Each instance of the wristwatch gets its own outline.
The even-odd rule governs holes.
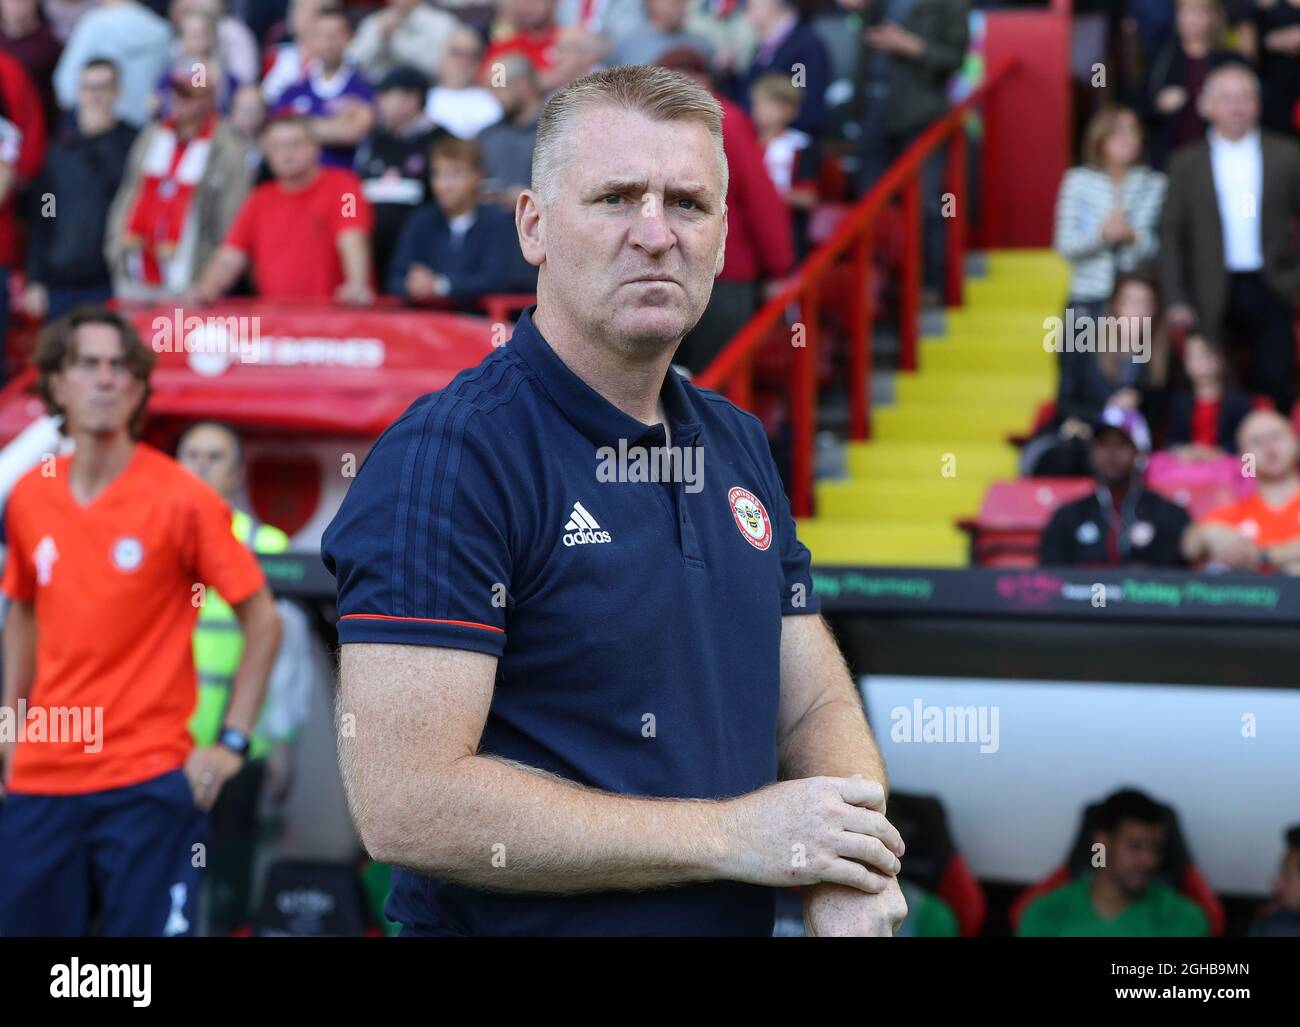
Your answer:
[[[224,726],[217,739],[217,744],[228,749],[242,757],[246,757],[250,747],[250,739],[246,733],[234,727]]]

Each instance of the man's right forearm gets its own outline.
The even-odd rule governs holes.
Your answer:
[[[466,755],[431,777],[386,781],[372,792],[384,791],[381,810],[348,789],[366,846],[374,858],[449,880],[490,890],[554,894],[613,889],[630,890],[670,886],[725,877],[726,848],[722,805],[720,801],[631,797],[595,790],[524,765],[488,756]]]

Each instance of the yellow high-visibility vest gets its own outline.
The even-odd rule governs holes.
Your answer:
[[[233,609],[210,585],[206,590],[193,639],[193,655],[198,678],[198,702],[188,724],[196,746],[205,747],[215,744],[226,714],[235,675],[242,657],[244,642],[242,631]],[[289,537],[273,526],[254,522],[249,514],[235,509],[232,520],[232,531],[236,538],[257,553],[279,553],[288,549]],[[249,758],[263,757],[271,746],[269,740],[255,732],[250,741]]]

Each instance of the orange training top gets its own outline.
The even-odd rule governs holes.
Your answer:
[[[8,551],[2,590],[13,600],[33,602],[37,634],[35,675],[28,699],[25,734],[15,748],[8,787],[18,794],[78,794],[136,784],[181,767],[192,746],[186,723],[198,700],[191,640],[206,584],[236,605],[262,588],[266,580],[253,554],[230,532],[231,513],[222,496],[178,463],[147,445],[137,444],[125,469],[87,506],[80,505],[69,488],[71,455],[33,469],[14,486],[6,512]]]

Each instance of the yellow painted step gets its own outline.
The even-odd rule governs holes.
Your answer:
[[[980,347],[971,345],[951,346],[941,343],[928,343],[922,346],[918,361],[921,372],[933,371],[947,373],[966,371],[1005,374],[1009,376],[1026,375],[1053,381],[1056,373],[1056,355],[1045,351],[1038,345],[1029,344],[1022,347]]]
[[[1004,337],[1020,335],[1042,335],[1045,329],[1043,323],[1046,318],[1059,315],[1053,310],[1046,313],[1037,310],[1009,310],[998,308],[963,307],[946,311],[944,318],[945,334],[952,335],[974,334],[992,337]]]
[[[936,523],[948,527],[956,518],[973,515],[977,512],[988,483],[973,476],[942,478],[937,470],[933,478],[877,478],[866,480],[822,482],[816,486],[816,509],[818,518],[837,520],[904,520],[917,523]]]
[[[852,565],[959,567],[967,565],[968,547],[966,538],[957,528],[949,528],[858,522],[828,521],[815,518],[797,523],[799,538],[810,549],[814,564],[829,565],[841,564]]]
[[[974,480],[989,480],[1016,476],[1018,453],[1014,447],[1001,441],[986,445],[965,437],[938,441],[884,441],[850,444],[847,448],[848,471],[852,479],[869,481],[876,477],[933,479],[950,466],[958,479],[968,475]]]
[[[917,405],[898,405],[876,412],[873,420],[874,436],[883,441],[894,439],[951,443],[955,440],[966,439],[995,442],[1004,440],[1008,433],[1026,430],[1026,411],[1019,409],[980,407],[969,409],[958,407],[921,407]]]
[[[1051,390],[1043,387],[1041,377],[1019,376],[1014,378],[998,375],[982,375],[975,373],[965,375],[926,373],[915,375],[900,375],[895,381],[895,396],[899,404],[960,404],[972,402],[1006,404],[1032,410],[1052,395]]]
[[[1011,311],[1038,312],[1040,318],[1064,306],[1067,291],[1054,283],[1043,284],[1035,281],[1009,279],[1005,280],[976,280],[968,283],[966,295],[968,302],[983,307],[996,307]]]

